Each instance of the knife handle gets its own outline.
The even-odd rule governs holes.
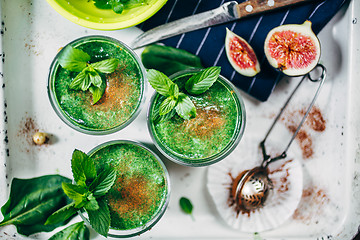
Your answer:
[[[237,10],[239,14],[240,17],[244,17],[265,12],[292,5],[304,2],[307,2],[311,0],[250,0],[244,2],[237,5]]]

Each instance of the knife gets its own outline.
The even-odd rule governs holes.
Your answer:
[[[311,0],[249,0],[239,4],[235,1],[228,2],[215,9],[187,17],[168,23],[156,27],[138,36],[130,45],[134,49],[171,37],[184,33],[232,21],[265,12],[300,3],[306,2]]]

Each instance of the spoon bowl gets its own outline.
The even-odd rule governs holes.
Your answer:
[[[272,188],[272,183],[268,176],[268,169],[261,167],[257,167],[250,170],[245,171],[236,178],[232,187],[232,195],[235,196],[235,200],[237,205],[242,207],[244,211],[250,211],[257,208],[261,207],[264,203],[269,193]]]

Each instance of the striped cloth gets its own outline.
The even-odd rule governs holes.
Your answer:
[[[317,34],[336,13],[347,0],[325,0],[321,1],[311,1],[307,3],[283,9],[277,11],[251,17],[228,23],[194,31],[161,41],[166,45],[186,50],[200,57],[204,66],[222,66],[221,74],[231,81],[238,87],[260,101],[266,101],[276,85],[283,75],[272,68],[268,63],[265,57],[263,46],[266,35],[273,28],[280,25],[295,23],[300,24],[307,20],[311,20],[313,30]],[[261,72],[254,77],[245,77],[237,73],[232,67],[227,59],[224,47],[225,38],[226,34],[225,27],[247,40],[254,49],[261,64]],[[191,15],[216,8],[229,0],[168,0],[164,7],[156,14],[148,20],[137,26],[145,31],[165,23]]]

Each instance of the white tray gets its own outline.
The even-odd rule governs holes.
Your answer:
[[[47,76],[50,64],[58,49],[72,40],[85,35],[101,34],[115,37],[128,44],[141,32],[136,28],[105,32],[92,30],[81,27],[63,18],[48,5],[45,0],[33,1],[9,1],[1,0],[1,30],[2,36],[1,53],[0,104],[0,159],[0,206],[4,204],[8,198],[10,181],[13,177],[27,178],[57,173],[71,178],[70,161],[72,151],[76,148],[86,152],[95,146],[108,140],[119,139],[138,140],[153,147],[146,125],[146,108],[144,108],[137,119],[125,129],[117,133],[105,136],[89,136],[73,131],[60,120],[52,109],[47,96]],[[321,62],[328,68],[328,77],[316,105],[321,111],[326,121],[326,131],[319,133],[311,133],[314,147],[314,156],[309,159],[300,159],[303,165],[305,195],[301,201],[296,214],[276,229],[260,233],[259,237],[263,239],[352,239],[358,230],[360,223],[360,111],[358,104],[360,100],[360,1],[354,1],[344,7],[319,35],[322,45],[322,53]],[[206,188],[206,178],[207,168],[192,168],[180,166],[164,159],[171,176],[172,192],[169,208],[158,224],[150,231],[135,239],[226,239],[230,240],[254,239],[254,234],[240,232],[229,227],[222,221]],[[247,114],[248,129],[253,129],[260,122],[271,123],[273,118],[299,79],[284,79],[277,87],[267,102],[263,103],[257,102],[243,93]],[[54,233],[40,233],[27,238],[17,234],[14,226],[0,227],[0,239],[46,239]],[[35,146],[30,141],[35,128],[52,134],[52,143],[46,146]],[[195,220],[181,211],[178,203],[180,196],[187,196],[193,203]],[[289,109],[298,110],[310,95],[305,90]],[[244,140],[255,134],[245,130]],[[256,134],[265,133],[267,126],[262,126]],[[148,102],[153,90],[149,87]],[[101,238],[92,232],[92,239]],[[319,194],[306,195],[311,191]],[[304,87],[311,90],[314,86]]]

